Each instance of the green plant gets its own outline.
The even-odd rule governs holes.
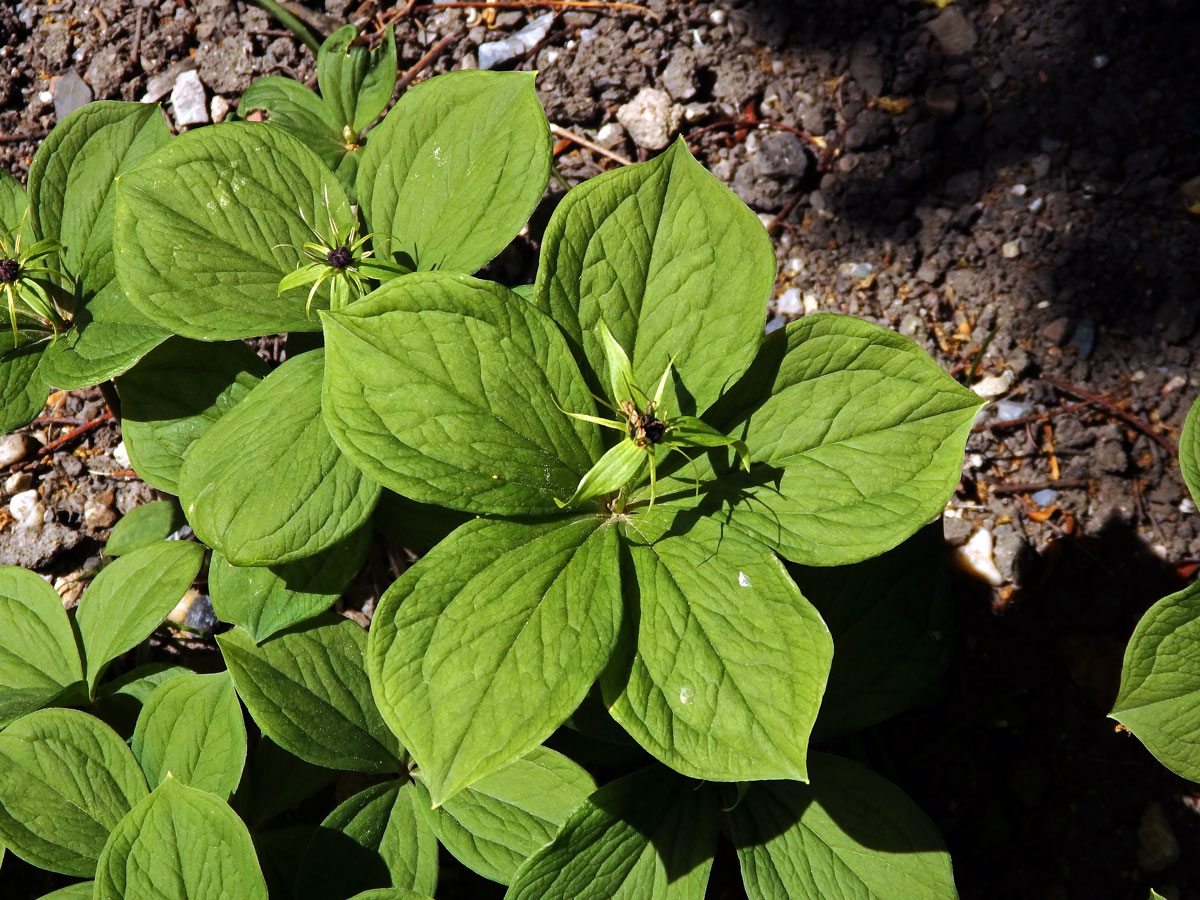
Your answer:
[[[568,192],[547,225],[535,283],[514,290],[473,276],[522,227],[548,182],[549,133],[527,75],[470,72],[438,77],[404,95],[361,150],[351,199],[328,164],[276,123],[209,126],[171,140],[120,172],[110,212],[116,295],[160,338],[118,376],[123,434],[134,467],[147,482],[179,498],[132,513],[112,535],[109,564],[71,615],[36,575],[0,569],[0,627],[0,697],[0,841],[34,864],[95,881],[74,891],[97,898],[150,896],[152,883],[176,885],[174,896],[331,898],[432,895],[439,843],[482,876],[510,885],[508,898],[703,897],[719,833],[733,839],[750,897],[954,898],[950,863],[932,824],[899,790],[857,763],[809,751],[810,741],[848,735],[918,701],[945,660],[945,587],[930,580],[942,560],[935,519],[960,476],[962,446],[979,404],[909,340],[848,316],[809,316],[764,339],[763,322],[776,271],[772,245],[756,217],[677,145],[656,159],[608,173]],[[172,540],[182,516],[210,551],[206,579],[217,613],[235,627],[216,637],[226,671],[206,676],[161,666],[101,684],[104,668],[159,624],[202,566],[202,545]],[[424,554],[381,596],[370,632],[328,611],[369,557],[376,528]],[[287,360],[272,369],[239,339],[286,333]],[[329,782],[341,771],[368,779],[331,812]],[[104,788],[76,795],[79,770]],[[216,869],[203,863],[207,847],[223,847]],[[129,609],[105,596],[143,597]],[[244,733],[239,698],[255,726]],[[294,826],[270,828],[288,810]]]
[[[1159,601],[1147,611],[1137,625],[1125,651],[1119,693],[1110,716],[1138,737],[1155,757],[1174,772],[1192,781],[1200,781],[1200,751],[1194,737],[1200,730],[1200,716],[1193,698],[1200,687],[1200,583],[1196,583]],[[1179,445],[1179,460],[1184,482],[1193,497],[1200,496],[1200,400],[1192,405],[1185,422]]]

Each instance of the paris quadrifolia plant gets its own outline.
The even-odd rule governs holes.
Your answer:
[[[949,857],[933,824],[904,793],[857,760],[824,753],[822,743],[874,725],[921,700],[946,661],[947,598],[937,517],[958,482],[964,444],[979,404],[909,339],[849,316],[811,315],[763,336],[777,264],[760,220],[677,143],[655,159],[602,174],[561,196],[544,231],[534,284],[508,286],[479,276],[543,203],[552,161],[549,130],[529,73],[456,72],[408,90],[372,130],[395,84],[394,44],[372,54],[338,31],[320,51],[321,97],[261,81],[242,104],[272,110],[267,121],[211,125],[171,138],[157,109],[137,104],[93,104],[57,126],[31,168],[26,253],[50,247],[41,277],[76,296],[77,307],[23,305],[60,337],[0,359],[3,423],[10,429],[36,416],[48,390],[116,381],[122,436],[134,470],[166,498],[131,512],[112,532],[103,567],[71,611],[37,574],[0,568],[0,843],[29,863],[76,880],[56,897],[171,898],[415,898],[437,891],[440,846],[465,867],[506,886],[508,899],[703,898],[720,840],[732,841],[748,897],[946,900],[956,897]],[[197,675],[146,638],[198,586],[222,622]],[[380,586],[369,631],[330,607]],[[344,144],[325,153],[295,126],[310,113]],[[284,359],[265,362],[244,340],[279,334]]]

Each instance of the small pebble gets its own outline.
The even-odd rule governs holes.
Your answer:
[[[1028,205],[1028,209],[1030,213],[1037,214],[1043,210],[1045,206],[1045,200],[1041,197],[1033,199]]]
[[[625,131],[619,123],[615,122],[609,122],[602,126],[596,134],[596,141],[603,146],[610,147],[625,139]]]
[[[27,434],[19,433],[11,433],[0,438],[0,468],[10,466],[22,460],[36,448],[36,441]]]
[[[1003,257],[1009,259],[1013,259],[1019,257],[1022,251],[1021,241],[1019,239],[1003,243],[1001,250]]]
[[[807,315],[815,313],[819,310],[819,300],[816,294],[811,292],[806,292],[803,297],[803,303],[804,313]]]
[[[971,388],[980,398],[989,399],[998,397],[1008,392],[1012,387],[1015,377],[1011,371],[1007,370],[998,375],[989,375],[982,378]]]
[[[1032,407],[1028,404],[1010,400],[999,400],[994,403],[993,409],[996,421],[1007,421],[1024,417],[1030,415]]]
[[[121,467],[127,469],[131,467],[131,462],[123,440],[112,450],[112,457]]]
[[[725,24],[727,17],[726,11],[721,9],[713,9],[709,15],[709,20],[713,25],[718,26]]]
[[[801,292],[798,288],[792,287],[783,292],[776,301],[776,309],[779,314],[785,316],[798,316],[803,310]]]
[[[1111,59],[1106,55],[1101,54],[1093,57],[1091,62],[1094,70],[1101,70],[1107,67]]]
[[[1058,497],[1058,492],[1051,489],[1044,489],[1031,494],[1031,500],[1040,507],[1047,507],[1054,503]]]
[[[1196,512],[1197,507],[1194,501],[1189,497],[1184,497],[1178,505],[1179,512],[1183,514],[1192,514]]]
[[[1181,374],[1177,374],[1166,381],[1160,390],[1160,393],[1165,396],[1187,385],[1188,380],[1186,376]]]
[[[1011,186],[1009,190],[1012,195],[1016,197],[1024,197],[1028,191],[1028,187],[1023,183],[1019,183]]]
[[[619,107],[615,115],[637,146],[651,150],[661,150],[668,146],[682,119],[683,113],[682,108],[674,104],[667,92],[644,86],[630,102]]]
[[[480,44],[478,50],[478,68],[486,70],[509,61],[534,49],[546,36],[555,18],[555,12],[548,12],[532,20],[527,26],[502,40]]]
[[[115,524],[117,516],[111,505],[97,498],[89,498],[85,503],[83,511],[83,524],[90,529],[99,529],[108,528]]]
[[[14,519],[23,527],[40,527],[46,510],[36,490],[32,489],[16,494],[9,503],[9,510]]]
[[[90,102],[93,97],[93,91],[73,69],[58,78],[54,86],[54,102],[56,118],[61,122],[66,116]]]
[[[33,486],[33,478],[31,474],[27,472],[17,472],[9,476],[5,482],[4,488],[5,492],[11,495],[27,490]]]
[[[1044,177],[1050,172],[1051,162],[1049,155],[1040,154],[1032,158],[1030,163],[1034,176],[1038,178]]]
[[[992,533],[984,527],[974,532],[968,541],[954,550],[953,559],[958,567],[968,574],[992,586],[997,587],[1003,584],[1004,580],[995,563],[994,556],[994,541]]]
[[[212,122],[217,123],[223,122],[227,116],[231,108],[229,101],[221,95],[214,95],[210,104],[210,113]]]
[[[188,70],[178,75],[170,95],[175,122],[179,126],[206,124],[209,120],[209,114],[204,87],[200,80],[198,73],[194,70]]]

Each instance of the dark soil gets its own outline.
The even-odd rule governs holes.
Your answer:
[[[647,2],[650,11],[560,11],[540,48],[506,65],[536,70],[549,120],[635,159],[646,155],[617,124],[619,109],[646,87],[665,91],[697,157],[762,215],[776,240],[781,272],[768,328],[815,309],[853,313],[912,335],[949,369],[967,380],[985,343],[975,382],[995,398],[968,447],[964,479],[944,518],[948,544],[961,545],[980,529],[994,538],[995,585],[964,574],[955,587],[956,651],[939,698],[864,735],[858,752],[917,799],[940,826],[952,851],[961,895],[968,900],[1145,898],[1152,885],[1167,897],[1200,900],[1200,788],[1168,773],[1107,718],[1128,633],[1151,602],[1183,585],[1200,559],[1200,521],[1170,450],[1197,389],[1199,219],[1186,211],[1200,196],[1200,9],[1190,0],[1044,0],[1040,3],[896,0]],[[96,99],[166,99],[180,70],[196,68],[216,112],[232,106],[252,79],[273,73],[313,79],[312,55],[259,9],[240,0],[25,0],[0,10],[0,163],[20,178],[78,75]],[[50,519],[38,533],[1,514],[0,562],[32,565],[55,577],[64,595],[90,564],[113,516],[150,496],[113,454],[119,433],[105,424],[29,470]],[[517,30],[546,8],[486,11],[419,6],[395,22],[403,65],[411,65],[443,36],[457,34],[420,76],[476,64],[479,44]],[[329,0],[313,22],[324,33],[348,18],[373,35],[406,4]],[[557,165],[572,183],[614,166],[609,158],[562,140]],[[85,422],[103,409],[99,396],[76,394],[46,414]],[[515,276],[531,260],[532,238],[518,242],[490,271]],[[31,427],[43,445],[75,426],[47,420]],[[29,872],[9,859],[0,886]]]

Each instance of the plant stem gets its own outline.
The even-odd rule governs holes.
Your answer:
[[[276,0],[254,0],[254,2],[279,21],[315,54],[319,51],[320,43],[310,29],[297,17],[286,9]]]

